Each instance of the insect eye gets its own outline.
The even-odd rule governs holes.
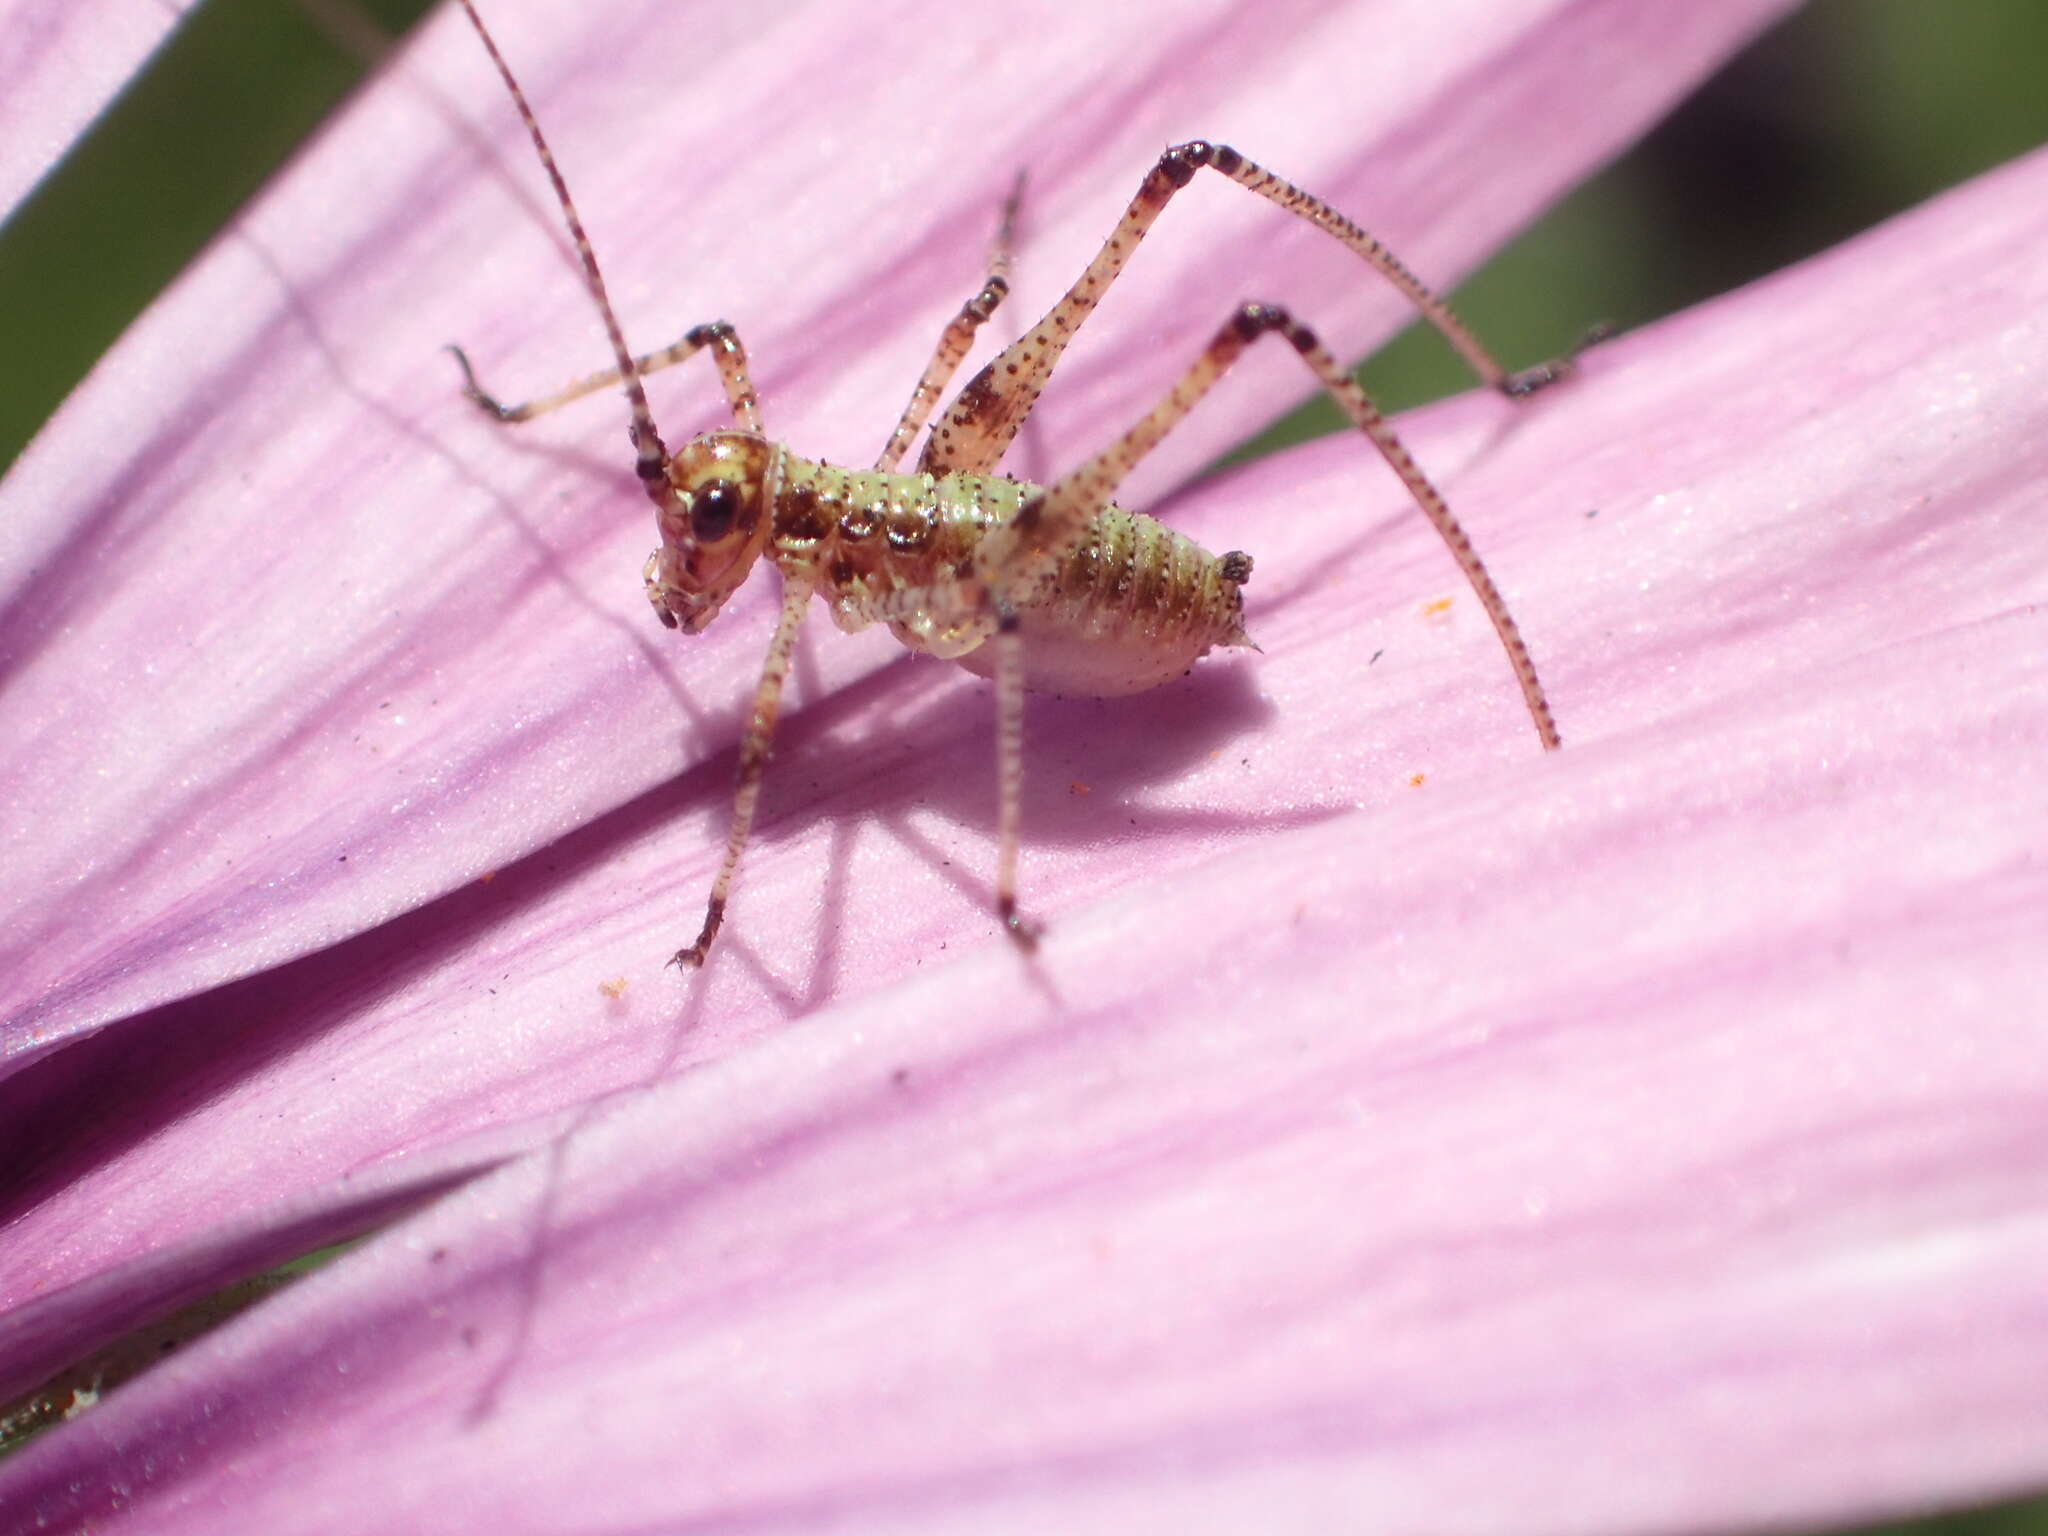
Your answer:
[[[742,498],[738,488],[726,479],[713,479],[693,496],[691,510],[691,529],[694,539],[700,543],[715,543],[730,535],[740,510]]]

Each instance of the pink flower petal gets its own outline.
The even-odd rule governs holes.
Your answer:
[[[1175,514],[1198,537],[1258,529],[1257,666],[1216,665],[1151,715],[1057,704],[1034,709],[1032,892],[1055,925],[1036,967],[987,942],[938,951],[981,930],[942,866],[981,721],[968,685],[947,705],[913,700],[904,664],[812,716],[778,766],[800,784],[851,759],[880,764],[855,830],[814,790],[761,849],[737,960],[710,974],[645,1075],[812,986],[846,998],[594,1117],[213,1337],[0,1469],[0,1497],[53,1523],[143,1512],[154,1528],[833,1527],[847,1529],[1403,1528],[1442,1520],[1520,1530],[1722,1529],[1852,1517],[2038,1485],[2048,1438],[2043,953],[2048,564],[2036,510],[2048,456],[2046,151],[1807,266],[1604,350],[1581,383],[1503,425],[1500,402],[1463,400],[1409,424],[1501,573],[1557,693],[1569,750],[1538,756],[1472,605],[1356,443],[1335,439],[1199,490]],[[637,939],[655,946],[699,887],[647,806],[592,839],[616,844],[470,943],[520,979],[515,998],[456,1000],[467,959],[446,962],[452,1052],[555,1024]],[[1150,777],[1192,734],[1215,759]],[[668,1010],[636,975],[619,1008]],[[1094,786],[1061,818],[1066,774]],[[908,748],[893,714],[929,713]]]
[[[44,0],[0,0],[0,220],[4,220],[102,109],[114,98],[181,17],[183,5],[174,0],[106,6],[82,5],[52,6]]]
[[[814,929],[777,966],[793,985],[764,974],[736,917],[732,960],[685,1006],[719,1022],[680,1039],[665,1017],[683,994],[657,969],[692,921],[725,810],[729,703],[684,745],[712,755],[673,788],[652,789],[565,838],[565,823],[657,779],[677,761],[672,728],[693,703],[646,631],[621,539],[645,540],[631,495],[611,496],[619,459],[564,474],[554,451],[483,432],[469,437],[530,478],[484,516],[489,548],[480,554],[433,542],[450,521],[442,489],[419,474],[457,457],[341,379],[393,373],[391,389],[458,436],[478,429],[452,394],[431,340],[472,329],[391,306],[424,265],[474,264],[477,253],[431,220],[432,237],[403,235],[380,211],[365,232],[336,219],[332,192],[306,185],[337,173],[422,176],[420,103],[410,97],[322,147],[282,193],[147,325],[57,424],[9,487],[17,567],[34,571],[11,612],[17,635],[31,636],[12,789],[21,832],[13,868],[82,877],[55,897],[20,878],[17,911],[44,942],[16,953],[24,993],[81,953],[103,957],[54,995],[32,999],[5,1039],[14,1065],[71,1040],[0,1095],[0,1123],[11,1127],[17,1241],[0,1257],[0,1295],[9,1307],[63,1294],[57,1310],[0,1320],[0,1374],[22,1385],[148,1310],[138,1287],[65,1291],[142,1255],[165,1280],[164,1305],[206,1282],[270,1224],[302,1232],[309,1200],[330,1199],[345,1224],[361,1206],[364,1173],[414,1188],[503,1155],[593,1099],[642,1084],[774,1028],[836,989],[856,992],[900,977],[927,949],[988,940],[980,878],[938,882],[908,805],[938,806],[963,824],[942,830],[966,862],[987,857],[986,709],[969,683],[937,688],[901,660],[825,708],[799,710],[784,739],[791,755],[849,719],[912,770],[864,813],[893,840],[873,893],[935,888],[931,927],[841,955],[840,924]],[[1420,75],[1451,78],[1481,60],[1500,80],[1463,142],[1479,160],[1514,105],[1592,57],[1654,57],[1599,118],[1556,130],[1558,144],[1520,162],[1530,187],[1495,187],[1501,206],[1474,228],[1496,231],[1538,191],[1625,132],[1741,29],[1729,14],[1686,31],[1647,29],[1612,7],[1571,8],[1545,28],[1533,9],[1518,25],[1476,41],[1469,34]],[[1155,57],[1150,90],[1127,105],[1165,122],[1257,122],[1292,77],[1244,68],[1237,19],[1189,41],[1167,28],[1107,40],[1119,57]],[[1120,762],[1097,758],[1090,771],[1107,805],[1121,779],[1136,792],[1255,714],[1243,673],[1140,702],[1122,713]],[[130,484],[82,450],[102,416],[128,414],[196,369],[220,391],[295,398],[335,450],[297,448],[277,422],[214,414],[212,393],[134,463],[177,486],[167,493]],[[548,850],[415,914],[224,989],[132,1016],[102,1040],[75,1042],[101,1015],[386,917],[469,870],[538,842]],[[1088,169],[1095,190],[1057,224],[1076,254],[1099,235],[1134,181],[1121,153],[1090,159],[1057,113],[1032,162]],[[250,311],[249,330],[191,325],[251,258],[276,270],[338,269],[327,284],[296,284],[279,312]],[[1190,339],[1242,288],[1188,251],[1154,240],[1145,258],[1174,292],[1173,260],[1204,308],[1182,317],[1152,300]],[[977,166],[959,192],[948,247],[969,282],[1002,170]],[[904,379],[957,294],[937,278],[891,301],[898,315],[918,312],[908,340],[886,342]],[[1040,848],[1104,835],[1056,780],[1033,804],[1034,861]],[[1398,170],[1404,153],[1450,154],[1418,101],[1365,133],[1403,141],[1360,162]],[[818,645],[798,696],[871,671],[888,655],[855,646]],[[551,543],[537,542],[520,506],[548,506],[542,479],[567,480],[588,503]],[[777,784],[761,851],[831,809],[795,783]],[[706,644],[725,644],[734,703],[754,665],[758,636],[736,617]],[[775,882],[810,876],[792,911],[812,910],[821,869],[768,859],[760,902],[765,921],[779,906]],[[556,297],[566,333],[585,334],[575,285],[545,264],[520,280]],[[1163,754],[1147,722],[1171,722],[1221,699],[1207,733],[1180,730]],[[1329,40],[1327,21],[1303,45],[1266,26],[1260,58],[1291,59]],[[869,748],[812,783],[865,795]],[[618,884],[624,842],[643,842],[645,884]],[[1104,736],[1100,712],[1069,713],[1068,735]],[[1337,297],[1380,304],[1384,297],[1346,273]],[[678,805],[703,809],[702,838],[673,825]],[[509,591],[526,612],[508,627],[492,617]],[[635,991],[607,1003],[598,991],[629,972]],[[481,75],[472,39],[441,41]],[[529,314],[509,286],[494,313]],[[1118,878],[1102,860],[1078,891]],[[1061,887],[1049,879],[1032,897],[1049,911]],[[603,930],[610,949],[593,962],[586,939]],[[507,26],[515,56],[543,53]],[[905,213],[900,195],[861,220]],[[755,179],[794,176],[769,157]],[[198,349],[217,342],[223,360],[210,370]],[[932,171],[961,178],[962,167],[934,159]],[[829,54],[839,46],[828,29],[812,40]]]
[[[490,429],[459,399],[441,342],[460,337],[505,389],[541,388],[599,359],[596,332],[509,112],[458,17],[448,16],[414,52],[415,67],[369,95],[130,335],[25,457],[0,494],[0,653],[8,656],[5,1037],[10,1070],[86,1030],[328,946],[501,868],[699,765],[689,803],[720,803],[732,717],[757,665],[761,595],[692,647],[652,631],[636,585],[649,521],[628,488],[617,407],[600,405],[517,436]],[[652,340],[722,310],[749,340],[776,432],[828,457],[872,454],[944,316],[974,287],[999,195],[1020,164],[1033,170],[1017,313],[1045,304],[1105,232],[1161,144],[1197,132],[1234,138],[1353,208],[1431,273],[1452,276],[1629,135],[1782,4],[1763,0],[1654,17],[1630,4],[1489,3],[1460,18],[1365,5],[1290,14],[1220,4],[1031,18],[968,7],[804,11],[765,31],[715,7],[561,12],[506,4],[492,10],[577,183],[633,335]],[[1017,457],[1056,466],[1099,437],[1101,418],[1149,398],[1248,285],[1293,298],[1346,350],[1391,327],[1401,305],[1340,252],[1221,183],[1192,192],[1074,355]],[[1191,423],[1148,476],[1166,484],[1304,391],[1298,368],[1276,357]],[[717,393],[703,375],[660,381],[665,420],[709,422]],[[818,648],[821,687],[876,671],[890,652],[881,642]],[[493,125],[499,163],[448,128],[442,97]],[[880,36],[892,40],[888,70],[843,69]],[[1347,59],[1343,89],[1325,85],[1330,58]]]

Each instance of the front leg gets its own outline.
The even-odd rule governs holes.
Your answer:
[[[780,707],[780,700],[791,662],[795,640],[817,580],[814,572],[784,570],[784,586],[780,616],[757,686],[753,707],[740,751],[736,787],[725,853],[708,901],[704,923],[694,943],[673,955],[671,963],[688,968],[701,967],[721,926],[735,875],[749,838]]]
[[[507,406],[482,388],[463,349],[452,344],[447,348],[457,360],[465,380],[464,395],[499,423],[517,423],[531,420],[598,391],[616,387],[685,361],[707,347],[711,348],[736,422],[747,431],[762,432],[758,398],[751,381],[746,354],[734,328],[722,320],[691,328],[680,340],[634,359],[630,371],[616,367],[593,373],[554,393]]]

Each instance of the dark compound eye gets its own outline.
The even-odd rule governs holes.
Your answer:
[[[742,505],[742,494],[731,481],[715,478],[693,496],[691,511],[691,528],[694,539],[701,543],[717,543],[731,532]]]

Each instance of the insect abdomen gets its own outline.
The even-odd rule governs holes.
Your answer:
[[[1147,690],[1183,673],[1212,647],[1249,644],[1242,627],[1240,586],[1250,573],[1250,557],[1235,552],[1219,557],[1146,515],[1111,508],[1096,517],[1085,540],[1063,560],[1053,580],[1019,610],[1024,642],[1025,686],[1035,691],[1084,696],[1118,696]],[[958,659],[968,670],[988,676],[995,658],[986,647]]]

